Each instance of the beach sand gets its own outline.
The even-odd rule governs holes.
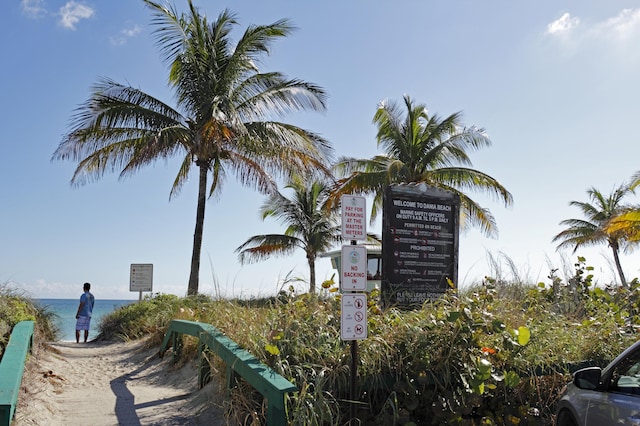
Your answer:
[[[85,425],[98,426],[127,425],[225,425],[223,410],[224,390],[216,383],[210,383],[202,389],[198,389],[195,361],[188,362],[179,368],[173,365],[170,351],[161,360],[158,355],[159,347],[147,348],[144,341],[127,342],[92,342],[88,343],[58,342],[34,345],[33,352],[26,366],[13,426],[38,425],[56,426]]]

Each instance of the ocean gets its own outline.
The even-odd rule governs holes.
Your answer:
[[[59,338],[62,341],[75,341],[75,326],[76,320],[75,316],[79,305],[79,297],[76,299],[33,299],[57,315],[57,325],[60,331]],[[91,323],[89,335],[89,340],[96,338],[98,334],[98,326],[102,317],[114,311],[119,307],[133,303],[137,303],[137,300],[103,300],[96,298]],[[84,337],[82,333],[81,339]]]

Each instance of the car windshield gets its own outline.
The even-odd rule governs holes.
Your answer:
[[[640,350],[631,354],[616,366],[612,373],[611,380],[612,385],[611,390],[627,394],[640,395]]]

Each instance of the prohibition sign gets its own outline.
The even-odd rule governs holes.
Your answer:
[[[366,294],[344,293],[341,298],[342,309],[341,316],[341,334],[342,340],[359,340],[366,339],[367,335],[367,298]]]

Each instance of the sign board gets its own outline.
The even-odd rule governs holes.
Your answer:
[[[130,292],[152,292],[153,272],[153,264],[131,264],[130,269]]]
[[[353,245],[342,245],[341,262],[341,270],[340,285],[342,291],[365,291],[367,288],[367,251],[365,246]]]
[[[362,241],[367,239],[366,228],[366,201],[364,197],[351,195],[342,195],[341,200],[342,228],[342,238],[345,240],[360,240]]]
[[[366,294],[343,294],[341,297],[341,336],[342,340],[363,340],[367,338],[367,298]]]
[[[385,304],[400,306],[421,306],[425,301],[437,299],[450,287],[450,283],[457,283],[458,257],[458,236],[460,200],[456,194],[419,184],[391,185],[386,188],[383,200],[382,293]]]

